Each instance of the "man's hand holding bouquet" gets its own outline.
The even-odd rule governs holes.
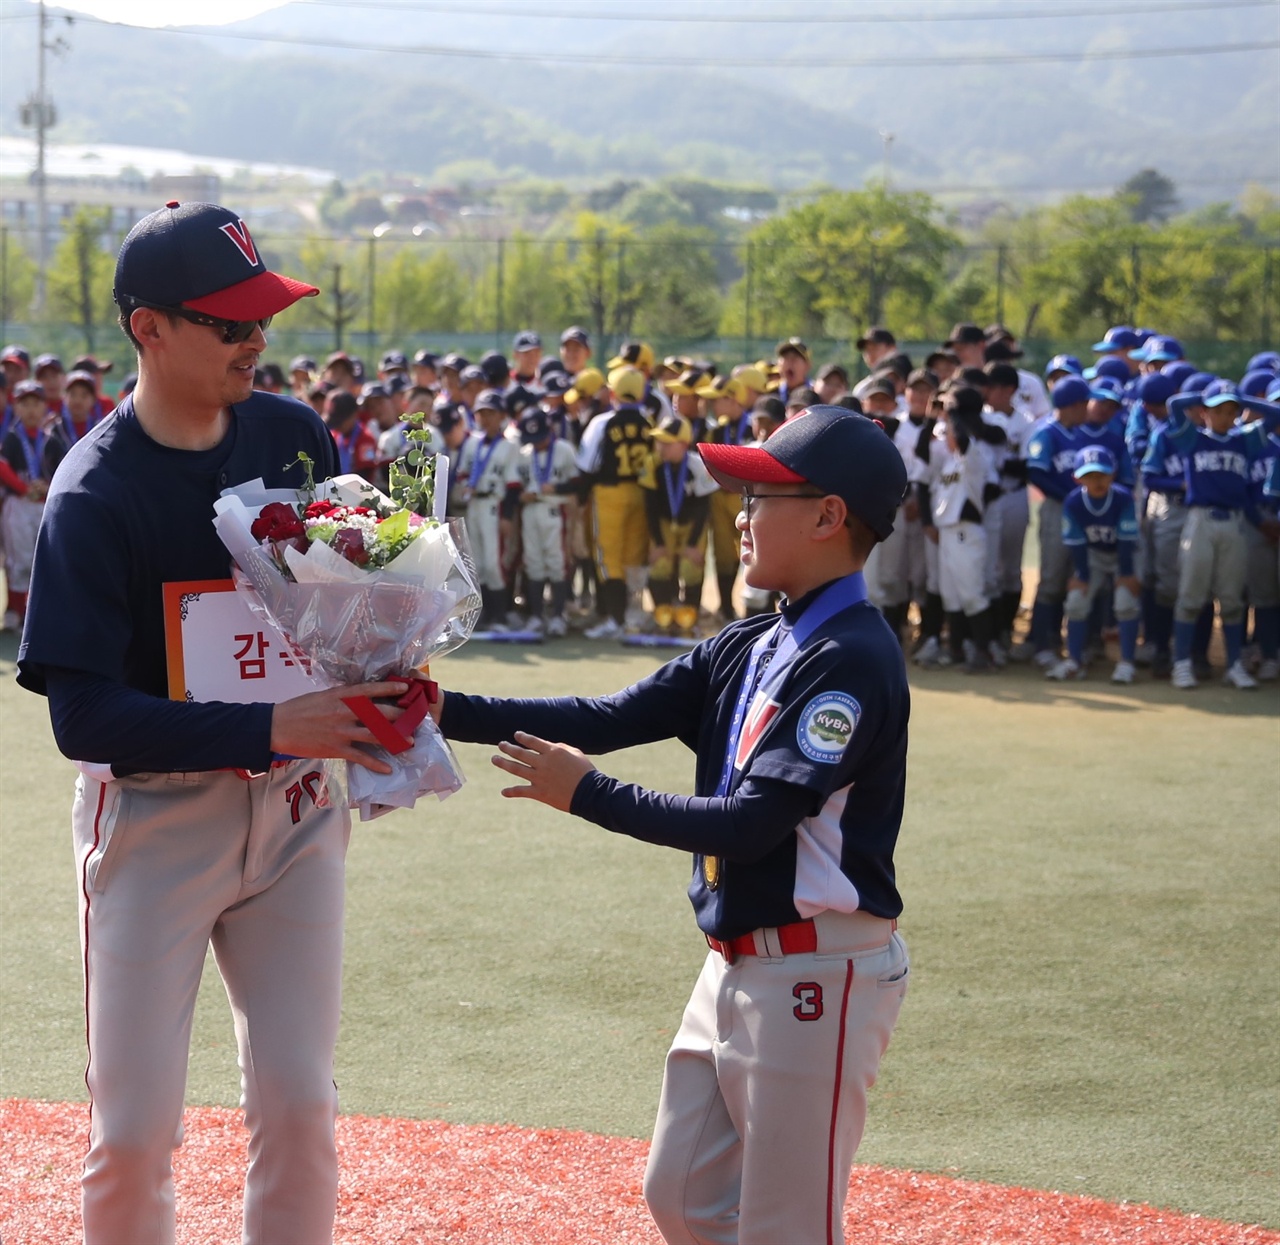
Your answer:
[[[311,661],[313,675],[334,687],[394,679],[410,684],[398,717],[390,723],[369,700],[355,696],[347,703],[379,741],[392,772],[382,775],[360,766],[345,767],[349,803],[366,820],[397,807],[411,807],[419,796],[432,792],[443,799],[464,781],[454,756],[427,712],[436,689],[426,676],[428,661],[460,646],[471,634],[481,608],[475,573],[461,521],[444,519],[448,460],[425,453],[424,415],[407,416],[409,450],[389,467],[390,497],[353,475],[315,483],[306,456],[307,484],[302,490],[267,490],[259,479],[225,491],[215,506],[214,526],[233,558],[234,587],[257,615],[272,625]]]

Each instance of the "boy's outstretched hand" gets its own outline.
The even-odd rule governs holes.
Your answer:
[[[596,767],[582,751],[563,744],[550,742],[524,732],[516,732],[514,743],[505,741],[499,744],[500,755],[493,756],[492,762],[495,766],[525,781],[528,785],[504,788],[501,793],[504,797],[535,799],[561,811],[569,812],[572,798],[582,778]]]

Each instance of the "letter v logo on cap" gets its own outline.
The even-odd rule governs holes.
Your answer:
[[[241,219],[220,226],[220,230],[233,242],[237,249],[252,266],[256,267],[261,263],[254,243],[247,227]]]

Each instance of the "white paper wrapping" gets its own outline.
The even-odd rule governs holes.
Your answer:
[[[286,561],[297,582],[290,582],[250,530],[262,507],[274,501],[296,506],[306,498],[291,490],[267,490],[260,479],[226,491],[215,504],[214,528],[234,558],[233,581],[252,609],[278,629],[287,632],[332,685],[347,685],[414,674],[433,659],[457,648],[472,634],[481,605],[474,566],[461,520],[425,520],[426,529],[383,569],[372,570],[354,565],[320,540],[311,542],[306,553],[286,547]],[[429,793],[444,798],[461,787],[464,778],[451,750],[430,717],[417,728],[412,748],[396,755],[378,752],[394,769],[386,776],[359,766],[345,766],[348,801],[365,821],[398,807],[412,807],[418,797]],[[350,506],[390,505],[390,501],[357,476],[345,476],[317,485],[316,498]]]

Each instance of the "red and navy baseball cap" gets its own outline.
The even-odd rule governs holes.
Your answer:
[[[879,424],[846,408],[828,405],[813,405],[792,416],[761,446],[697,444],[697,448],[714,479],[727,491],[741,493],[753,484],[808,484],[843,499],[850,513],[856,516],[882,540],[892,533],[895,515],[907,488],[907,473],[901,454]]]
[[[319,294],[317,287],[268,270],[245,223],[229,209],[206,203],[179,204],[176,200],[140,220],[126,237],[117,260],[113,297],[121,308],[143,305],[188,309],[223,319],[243,321],[263,319],[283,311],[301,298]]]

